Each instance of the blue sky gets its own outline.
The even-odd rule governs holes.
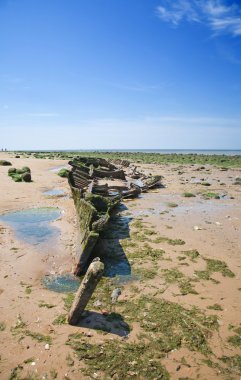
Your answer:
[[[206,0],[81,0],[0,0],[0,147],[11,149],[132,149],[192,149],[241,149],[241,1]]]

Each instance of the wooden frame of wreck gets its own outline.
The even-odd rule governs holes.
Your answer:
[[[135,166],[133,169],[127,160],[119,160],[116,164],[101,158],[93,158],[79,157],[68,163],[73,167],[68,175],[68,181],[72,194],[76,210],[79,230],[80,234],[80,243],[81,251],[77,261],[75,275],[80,275],[86,272],[90,260],[91,254],[100,236],[100,234],[107,226],[113,209],[125,198],[130,198],[137,197],[140,193],[156,186],[160,184],[161,176],[147,176],[142,172],[137,172]],[[99,183],[105,181],[106,183]]]

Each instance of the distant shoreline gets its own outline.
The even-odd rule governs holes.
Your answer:
[[[40,149],[36,150],[19,150],[7,151],[10,152],[36,152],[40,153],[42,152],[46,153],[50,152],[77,152],[82,153],[80,152],[91,153],[140,153],[163,154],[184,154],[207,155],[226,155],[230,156],[241,155],[241,149],[213,149],[69,149],[43,150]]]

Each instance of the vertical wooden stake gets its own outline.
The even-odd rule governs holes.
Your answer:
[[[81,315],[89,301],[95,289],[103,274],[104,270],[104,265],[97,257],[90,265],[85,275],[84,279],[83,279],[77,292],[70,311],[68,315],[68,321],[70,325],[75,325],[80,321]]]

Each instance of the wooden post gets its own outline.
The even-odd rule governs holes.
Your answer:
[[[97,257],[90,265],[85,275],[84,279],[83,279],[77,292],[70,311],[68,315],[68,321],[70,325],[75,325],[79,322],[81,315],[90,299],[95,289],[103,274],[104,270],[104,265]]]

